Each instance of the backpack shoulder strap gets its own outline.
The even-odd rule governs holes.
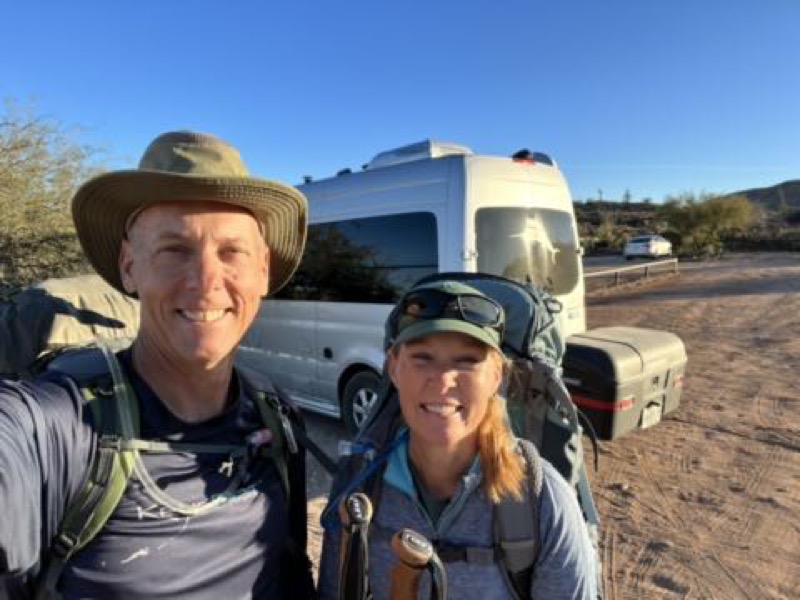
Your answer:
[[[494,525],[495,542],[508,586],[513,592],[516,598],[524,599],[529,597],[530,584],[539,549],[539,508],[543,482],[543,473],[542,460],[533,444],[526,440],[518,440],[518,450],[525,462],[527,476],[525,493],[522,500],[505,499],[495,506]]]
[[[255,371],[241,368],[237,365],[244,386],[255,404],[263,423],[272,433],[271,456],[282,480],[289,509],[289,536],[287,542],[288,562],[283,566],[285,579],[290,582],[294,593],[298,598],[315,597],[311,566],[307,553],[307,507],[306,496],[305,451],[307,438],[301,416],[290,400],[263,375]]]
[[[134,451],[122,449],[121,444],[123,437],[122,423],[127,422],[133,429],[134,434],[138,433],[138,409],[132,389],[120,394],[117,386],[131,386],[125,379],[118,381],[114,374],[115,370],[108,361],[118,362],[112,353],[99,348],[94,348],[81,356],[80,369],[73,378],[78,385],[83,396],[85,405],[91,410],[97,430],[98,438],[95,452],[86,480],[67,509],[58,532],[51,544],[45,566],[36,593],[36,598],[47,598],[54,593],[56,584],[67,561],[97,535],[108,520],[122,497],[134,467]],[[62,364],[58,370],[70,376],[68,364]]]
[[[247,396],[254,402],[262,422],[272,435],[272,440],[270,446],[272,450],[271,456],[280,475],[286,495],[291,494],[289,475],[288,457],[300,452],[295,434],[299,421],[298,417],[293,411],[293,407],[276,389],[270,380],[257,371],[236,365]]]

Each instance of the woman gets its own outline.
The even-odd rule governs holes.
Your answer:
[[[528,472],[506,420],[505,403],[499,393],[507,366],[500,346],[504,322],[503,310],[498,304],[471,287],[455,281],[440,281],[413,288],[393,311],[387,329],[391,344],[387,357],[387,371],[396,389],[405,426],[381,454],[387,456],[374,502],[375,510],[369,536],[368,578],[375,598],[388,598],[392,566],[397,562],[389,543],[393,534],[403,528],[411,528],[441,547],[477,547],[491,549],[494,541],[493,505],[506,498],[521,499]],[[554,599],[567,598],[595,599],[596,589],[593,552],[574,492],[551,465],[544,463],[541,500],[539,506],[539,550],[531,580],[529,597]],[[512,598],[501,563],[494,561],[445,560],[450,598]],[[340,533],[326,529],[320,576],[320,593],[323,598],[337,597],[341,546]]]

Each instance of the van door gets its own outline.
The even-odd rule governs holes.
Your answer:
[[[309,301],[293,301],[271,298],[262,301],[258,315],[240,345],[238,359],[252,368],[268,373],[273,383],[284,390],[297,401],[302,397],[311,396],[313,380],[309,375],[309,366],[312,362],[316,346],[316,303]]]

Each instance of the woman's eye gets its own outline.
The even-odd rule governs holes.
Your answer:
[[[463,357],[456,360],[456,366],[460,369],[467,370],[475,368],[481,361],[474,357]]]
[[[426,365],[430,363],[432,359],[430,356],[423,354],[416,354],[411,357],[412,362],[416,365]]]

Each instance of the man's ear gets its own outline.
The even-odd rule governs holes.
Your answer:
[[[265,278],[265,288],[268,292],[270,288],[269,281],[270,283],[270,261],[271,253],[269,247],[264,243],[264,264],[262,265],[264,280]]]
[[[124,288],[127,293],[132,294],[136,294],[136,287],[133,275],[134,262],[133,255],[133,249],[129,240],[123,239],[121,244],[119,258],[119,267],[120,277]]]

